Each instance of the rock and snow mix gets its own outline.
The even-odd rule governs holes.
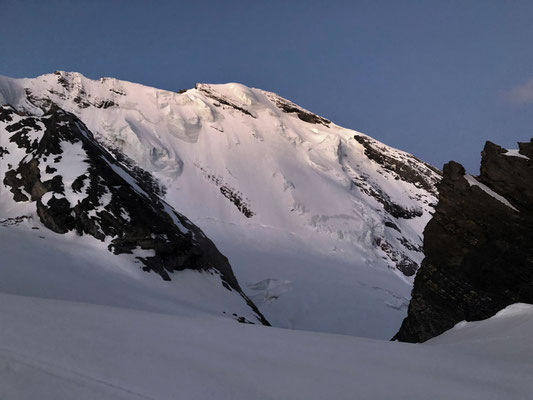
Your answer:
[[[465,178],[470,185],[471,186],[476,186],[483,190],[486,193],[503,204],[512,209],[518,212],[519,212],[506,198],[502,196],[495,192],[487,186],[480,182],[474,177],[470,175],[465,175]]]
[[[406,310],[413,276],[422,259],[422,232],[436,201],[436,184],[440,178],[439,171],[408,154],[388,147],[358,132],[340,127],[272,93],[233,83],[222,85],[199,84],[193,89],[176,93],[109,78],[90,80],[77,73],[58,72],[33,79],[14,80],[7,78],[0,79],[0,102],[37,114],[53,103],[77,116],[104,146],[123,155],[131,163],[153,174],[163,188],[166,202],[197,224],[228,258],[240,282],[248,286],[254,297],[268,299],[258,306],[271,322],[278,326],[387,338],[393,335]],[[275,299],[255,287],[264,280],[292,282]]]
[[[360,133],[340,127],[272,93],[235,84],[198,86],[179,94],[106,78],[94,82],[78,74],[60,72],[31,79],[0,78],[0,106],[0,134],[0,170],[3,185],[0,191],[0,398],[172,399],[177,398],[226,399],[383,399],[398,398],[421,399],[528,399],[533,391],[533,306],[516,303],[489,320],[462,324],[420,346],[374,339],[393,336],[406,312],[413,277],[422,258],[422,231],[433,210],[440,173],[414,157],[384,145]],[[277,329],[245,322],[267,323],[250,297]],[[228,262],[208,237],[230,258],[243,292]]]
[[[21,115],[9,106],[0,106],[0,147],[2,151],[0,170],[3,180],[0,208],[0,237],[5,248],[1,255],[4,290],[22,294],[29,294],[33,290],[50,297],[69,299],[69,294],[74,294],[73,285],[83,277],[78,289],[79,293],[90,293],[101,285],[88,279],[100,276],[113,265],[131,278],[133,272],[139,280],[150,271],[166,281],[184,278],[177,271],[194,270],[197,280],[216,293],[219,313],[242,321],[266,323],[254,304],[244,295],[226,259],[197,227],[158,197],[150,188],[149,182],[139,182],[131,171],[95,142],[92,136],[73,115],[58,109],[51,110],[41,117]],[[94,256],[84,258],[83,246],[93,241]],[[168,292],[179,289],[172,285],[162,285],[161,290]],[[40,254],[42,238],[50,251]],[[186,302],[203,302],[196,295]],[[218,282],[219,290],[212,290],[213,280]],[[118,288],[106,287],[112,293],[119,293]],[[103,258],[107,261],[101,265],[93,261]],[[240,295],[242,304],[237,307],[235,301]],[[99,302],[96,290],[92,301]],[[86,270],[90,264],[95,270]],[[151,274],[144,279],[153,279]]]
[[[479,177],[468,175],[462,165],[452,161],[444,165],[443,178],[439,185],[439,202],[431,219],[424,230],[424,243],[425,257],[415,279],[407,317],[403,322],[395,338],[401,341],[414,342],[424,342],[450,329],[462,320],[475,321],[489,318],[502,309],[514,303],[533,303],[533,207],[533,164],[530,160],[533,156],[533,141],[518,143],[520,153],[528,158],[508,156],[507,149],[487,141],[483,149]]]

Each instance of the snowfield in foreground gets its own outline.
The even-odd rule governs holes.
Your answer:
[[[464,399],[530,399],[533,392],[533,305],[513,305],[489,320],[462,324],[426,344],[418,345],[381,341],[331,334],[307,332],[240,324],[225,318],[179,316],[74,302],[0,294],[0,398],[13,399],[229,399]]]

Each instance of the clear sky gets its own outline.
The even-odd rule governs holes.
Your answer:
[[[341,125],[361,131],[388,144],[410,152],[439,167],[451,159],[461,162],[472,172],[477,172],[481,148],[486,139],[516,149],[515,141],[528,141],[533,135],[533,1],[494,1],[488,0],[438,1],[274,1],[98,1],[29,1],[0,0],[0,76],[31,77],[57,70],[78,71],[91,78],[110,76],[170,90],[192,87],[197,82],[217,83],[236,82],[273,91]]]

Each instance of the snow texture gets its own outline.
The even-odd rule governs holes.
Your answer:
[[[17,294],[111,305],[173,313],[179,312],[194,315],[205,312],[238,320],[258,322],[255,314],[238,291],[238,285],[233,285],[233,290],[223,278],[226,271],[214,262],[194,271],[189,270],[189,261],[179,270],[170,270],[173,282],[164,282],[161,275],[147,272],[145,260],[156,256],[155,245],[134,243],[130,249],[112,252],[112,246],[117,246],[118,235],[112,233],[105,235],[102,230],[107,218],[113,218],[114,209],[106,208],[114,200],[110,190],[127,190],[127,183],[148,201],[142,203],[142,213],[149,213],[149,207],[162,207],[165,218],[160,224],[171,227],[172,220],[181,234],[192,236],[190,241],[183,241],[184,246],[195,246],[195,235],[201,235],[200,231],[153,194],[149,195],[135,183],[135,179],[118,163],[109,163],[106,153],[90,154],[74,134],[57,142],[44,139],[56,126],[44,129],[41,122],[44,118],[19,115],[7,107],[0,107],[0,176],[6,177],[0,195],[0,241],[2,248],[0,259],[0,291]],[[45,206],[55,199],[66,201],[72,208],[91,195],[95,205],[82,215],[86,220],[94,220],[97,232],[81,232],[73,229],[53,230],[43,220],[39,211],[39,201]],[[123,215],[125,224],[118,224],[122,234],[134,228],[134,235],[142,235],[140,228],[132,224],[128,209],[140,217],[130,200],[118,204],[123,208],[113,207],[118,215]],[[94,164],[96,157],[102,157],[113,170],[89,177],[89,157]],[[155,237],[172,235],[172,230],[154,233],[156,221],[152,220],[148,232],[148,239],[169,239]],[[35,153],[35,148],[55,145],[60,149],[56,153],[48,152]],[[34,181],[24,167],[36,161]],[[89,194],[88,185],[101,184],[99,191]],[[111,185],[110,174],[118,173],[124,181],[115,179]],[[32,186],[21,181],[21,173],[29,180]],[[46,187],[53,180],[62,184]],[[83,212],[79,209],[66,214],[70,215]],[[175,253],[176,259],[187,253]],[[180,243],[175,236],[171,236],[175,243]],[[62,119],[57,125],[65,126]],[[205,250],[216,252],[215,247]],[[17,192],[21,199],[14,199]],[[159,214],[150,214],[156,219]]]
[[[276,94],[234,83],[219,85],[199,84],[181,94],[109,78],[91,80],[77,73],[57,72],[32,79],[0,79],[0,100],[26,112],[38,113],[53,103],[76,115],[105,147],[119,151],[138,166],[153,174],[165,189],[167,203],[199,226],[229,260],[239,281],[252,286],[266,280],[291,283],[259,307],[268,319],[279,327],[308,329],[389,339],[406,314],[413,276],[422,259],[422,233],[436,202],[436,184],[440,179],[439,172],[407,153],[388,147],[359,132],[343,128],[296,105]]]
[[[486,320],[457,327],[423,345],[417,345],[231,323],[227,319],[178,316],[87,304],[0,294],[0,315],[2,319],[0,330],[0,397],[8,399],[51,399],[65,398],[88,399],[266,399],[392,399],[493,399],[528,400],[533,390],[533,306],[512,306],[502,315]]]
[[[528,160],[530,159],[526,156],[522,154],[520,154],[519,149],[507,149],[507,152],[503,155],[517,157]]]

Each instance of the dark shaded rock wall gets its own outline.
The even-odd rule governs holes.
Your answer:
[[[506,306],[518,302],[533,303],[533,140],[528,143],[519,143],[519,156],[510,156],[507,150],[487,141],[482,153],[481,174],[476,179],[507,200],[512,207],[503,203],[476,185],[472,185],[467,181],[464,168],[460,164],[453,162],[446,164],[443,171],[444,176],[439,186],[439,201],[434,215],[426,227],[424,233],[424,250],[426,256],[415,279],[408,315],[394,339],[407,342],[423,342],[446,331],[462,320],[473,321],[489,318]]]

